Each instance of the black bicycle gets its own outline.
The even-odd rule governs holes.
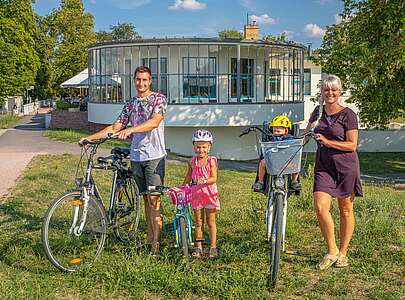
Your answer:
[[[265,239],[270,245],[269,285],[273,289],[276,283],[279,269],[281,252],[285,250],[285,240],[287,209],[287,201],[290,195],[299,193],[295,190],[291,189],[291,174],[300,172],[301,166],[302,149],[305,144],[305,137],[308,135],[314,135],[312,131],[302,136],[280,141],[271,142],[272,132],[268,130],[268,125],[264,123],[263,128],[256,126],[249,127],[240,134],[240,137],[254,131],[258,131],[262,133],[262,138],[260,142],[261,153],[265,160],[266,167],[266,171],[269,176],[267,182],[267,205],[265,211]]]
[[[138,232],[141,211],[140,206],[140,196],[138,188],[126,159],[129,155],[129,149],[116,147],[111,150],[111,155],[106,157],[98,157],[96,163],[94,158],[99,145],[111,138],[111,136],[95,141],[83,141],[82,146],[81,157],[78,166],[78,171],[85,155],[88,160],[84,178],[77,178],[77,171],[75,181],[76,187],[60,196],[51,203],[43,218],[41,234],[42,244],[47,257],[53,265],[62,271],[68,272],[75,271],[94,262],[101,252],[105,243],[107,232],[107,226],[111,226],[116,237],[120,241],[127,244],[135,240]],[[104,206],[101,196],[92,175],[92,169],[110,170],[113,174],[111,194],[108,209]]]

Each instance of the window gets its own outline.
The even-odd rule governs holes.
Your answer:
[[[254,59],[248,59],[240,58],[240,88],[241,98],[253,98],[254,95],[253,90],[253,81]],[[237,58],[231,58],[231,97],[237,97]]]
[[[304,69],[304,95],[311,95],[311,69]]]
[[[167,58],[165,57],[161,57],[160,60],[160,88],[159,92],[167,96],[167,86],[168,82],[167,67]],[[152,73],[152,89],[158,89],[158,76],[157,63],[158,59],[156,58],[143,58],[142,61],[142,65],[150,68]]]
[[[183,57],[183,97],[188,98],[206,98],[211,99],[216,101],[216,57]]]
[[[277,68],[270,68],[269,70],[269,65],[267,61],[265,63],[265,95],[266,97],[275,96],[280,96],[281,94],[281,70]]]

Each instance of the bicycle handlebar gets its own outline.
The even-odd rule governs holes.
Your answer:
[[[86,139],[82,141],[79,141],[79,145],[82,147],[87,145],[91,145],[96,146],[97,144],[97,146],[103,143],[109,139],[115,138],[113,133],[108,133],[106,137],[100,139],[95,141],[86,140]]]
[[[257,130],[263,133],[264,133],[263,129],[257,126],[251,126],[247,128],[248,129],[243,130],[241,134],[238,136],[241,137],[245,135],[249,134],[249,133]]]

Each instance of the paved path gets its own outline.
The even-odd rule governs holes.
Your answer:
[[[20,174],[35,155],[44,154],[60,154],[65,153],[80,154],[80,148],[76,145],[68,143],[56,141],[52,141],[43,136],[44,126],[44,116],[40,114],[36,116],[24,116],[15,127],[7,130],[1,130],[0,135],[0,198],[8,193],[9,189],[13,187]]]
[[[50,140],[43,136],[44,126],[44,115],[40,114],[36,116],[25,116],[14,128],[6,130],[0,130],[0,197],[7,195],[8,191],[14,186],[16,181],[24,169],[35,155],[44,154],[61,154],[65,153],[80,154],[80,148],[75,144]],[[375,176],[361,175],[364,181],[387,184],[393,184],[398,188],[405,189],[405,174],[394,174],[389,176]],[[256,170],[256,164],[251,162],[218,161],[220,169],[231,169],[251,171]],[[169,155],[167,160],[173,163],[185,164],[189,158]],[[105,149],[99,149],[99,155],[108,155],[109,150]]]

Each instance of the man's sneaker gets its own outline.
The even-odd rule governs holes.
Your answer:
[[[291,182],[290,186],[292,190],[296,191],[300,191],[301,189],[301,184],[297,181],[291,181]]]
[[[263,192],[264,190],[264,184],[262,182],[258,181],[256,182],[255,182],[253,186],[253,190],[256,192]]]

